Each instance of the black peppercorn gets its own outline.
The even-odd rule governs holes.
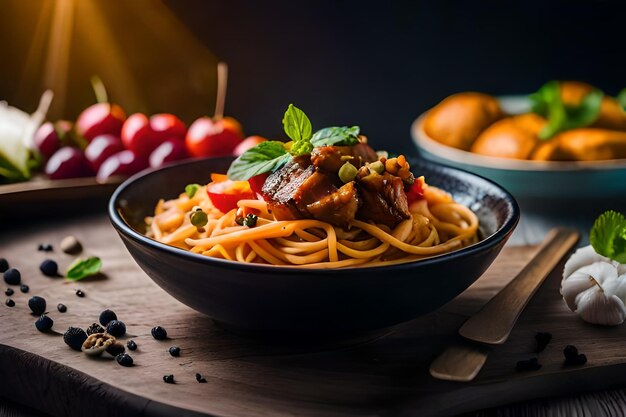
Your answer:
[[[175,377],[171,374],[167,375],[164,375],[163,377],[163,381],[170,384],[174,384],[175,383],[174,378]]]
[[[55,261],[50,259],[45,259],[40,265],[40,271],[45,275],[49,277],[57,277],[59,276],[58,271],[58,265]]]
[[[9,285],[19,285],[21,281],[21,274],[18,269],[12,268],[10,268],[5,271],[3,275],[5,282]]]
[[[518,361],[516,365],[516,372],[532,371],[540,369],[543,366],[537,361],[539,360],[535,357],[527,360]]]
[[[135,341],[133,340],[129,340],[127,343],[127,348],[132,351],[135,351],[137,349],[137,345]]]
[[[78,289],[77,289],[75,293],[76,293],[77,296],[82,298],[83,296],[84,298],[85,294],[82,290]]]
[[[11,299],[7,299],[6,301],[6,305],[9,307],[13,307],[15,306],[15,302]]]
[[[101,325],[106,326],[110,321],[118,319],[117,318],[116,314],[111,310],[107,309],[103,311],[102,311],[99,317],[99,321]]]
[[[34,314],[39,316],[43,314],[46,310],[46,304],[47,306],[46,300],[42,297],[36,296],[32,296],[28,301],[28,305],[31,310]]]
[[[60,303],[57,306],[57,310],[62,313],[65,313],[67,311],[67,307],[64,304]]]
[[[202,383],[207,383],[207,381],[200,373],[196,373],[195,377],[197,382]]]
[[[28,293],[29,291],[29,286],[25,284],[22,284],[20,287],[20,291],[23,293]]]
[[[38,247],[38,251],[40,251],[49,252],[53,250],[53,248],[51,244],[39,244]]]
[[[548,332],[537,332],[535,336],[535,339],[537,344],[535,352],[538,353],[542,352],[547,346],[551,340],[552,338],[552,334]]]
[[[113,320],[108,323],[106,327],[106,331],[110,334],[115,337],[119,337],[124,335],[126,332],[126,328],[125,324],[121,321],[117,320]]]
[[[36,321],[35,324],[36,328],[41,332],[43,332],[47,331],[51,329],[53,325],[53,321],[49,316],[45,315],[41,315]]]
[[[14,290],[10,288],[7,288],[5,291],[5,295],[8,296],[10,296],[14,294]]]
[[[116,356],[116,361],[122,366],[129,367],[133,365],[133,360],[131,356],[126,353],[121,353]]]
[[[4,272],[8,270],[9,269],[9,265],[7,260],[4,258],[0,258],[0,272]]]
[[[180,355],[181,350],[180,347],[177,346],[173,346],[169,348],[169,354],[174,357],[179,357]]]
[[[154,339],[159,340],[165,340],[167,337],[167,332],[164,328],[160,326],[156,326],[151,329],[151,333]]]

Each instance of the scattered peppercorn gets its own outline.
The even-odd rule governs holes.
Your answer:
[[[542,352],[547,346],[551,340],[552,338],[552,334],[548,332],[537,332],[535,336],[535,341],[536,339],[537,344],[535,352],[538,353]]]
[[[151,329],[151,333],[154,339],[159,340],[165,340],[167,337],[167,332],[164,328],[160,326],[156,326]]]
[[[243,221],[243,225],[250,228],[255,227],[257,223],[258,218],[259,217],[254,214],[251,213],[247,215]]]
[[[7,288],[5,291],[5,295],[8,296],[10,296],[14,294],[14,290],[10,288]]]
[[[60,303],[57,306],[57,310],[62,313],[65,313],[67,311],[67,307],[64,304]]]
[[[59,276],[58,271],[58,265],[55,261],[50,259],[45,259],[40,265],[40,271],[45,275],[49,277],[57,277]]]
[[[48,316],[44,314],[45,315],[42,315],[36,320],[35,325],[37,329],[41,332],[45,332],[51,329],[53,325],[53,320]]]
[[[10,285],[19,285],[21,281],[21,274],[18,269],[13,268],[9,268],[4,272],[3,276],[6,283]]]
[[[587,358],[585,354],[578,354],[575,356],[566,358],[564,364],[566,366],[572,366],[583,365],[587,363]]]
[[[570,366],[583,365],[587,362],[587,358],[585,354],[579,354],[578,350],[575,346],[571,345],[567,345],[563,351],[565,358],[564,366]]]
[[[97,323],[93,323],[93,324],[89,326],[86,330],[87,335],[90,335],[98,333],[104,333],[105,331],[106,330]]]
[[[171,356],[175,357],[179,357],[180,355],[181,350],[180,347],[176,346],[173,346],[169,348],[169,352]]]
[[[45,312],[47,303],[46,304],[46,300],[42,297],[36,296],[32,296],[28,301],[28,305],[31,310],[34,314],[39,316],[43,314]]]
[[[129,367],[133,365],[133,360],[131,356],[126,353],[121,353],[116,356],[116,361],[122,366]]]
[[[80,328],[74,327],[69,327],[67,331],[63,335],[64,342],[74,350],[81,351],[82,344],[86,340],[88,336],[84,330]]]
[[[29,286],[25,284],[22,284],[20,287],[20,291],[23,293],[28,293],[29,291]]]
[[[4,258],[0,258],[0,272],[4,272],[8,270],[9,269],[9,265],[7,260]]]
[[[533,371],[538,370],[543,366],[537,361],[539,360],[535,357],[534,357],[527,360],[522,360],[517,362],[516,367],[516,371],[518,372]]]
[[[174,378],[175,377],[171,374],[167,375],[164,375],[163,377],[163,381],[170,384],[174,384],[175,383]]]
[[[578,355],[578,350],[575,346],[571,345],[567,345],[564,349],[563,351],[565,358],[574,357]]]
[[[132,351],[135,351],[137,349],[137,345],[135,341],[131,339],[127,343],[127,348]]]
[[[15,302],[11,299],[7,299],[6,301],[6,305],[9,307],[13,307],[15,306]]]
[[[235,220],[236,224],[240,225],[238,226],[243,226],[244,222],[244,218],[240,216],[238,217],[236,217]]]
[[[106,326],[110,321],[118,319],[117,318],[116,314],[111,310],[107,309],[103,311],[102,311],[99,317],[99,321],[101,325]]]
[[[49,252],[53,250],[53,248],[51,244],[41,244],[41,242],[38,246],[38,251],[40,251]]]
[[[123,336],[126,332],[126,328],[125,324],[121,321],[117,320],[113,320],[108,323],[106,327],[106,331],[113,336],[118,337]]]
[[[62,240],[60,245],[63,252],[70,254],[76,254],[82,251],[82,246],[80,242],[73,236],[67,236]]]
[[[197,382],[202,383],[207,383],[207,381],[200,373],[196,373],[195,377]]]
[[[108,354],[114,357],[116,357],[121,354],[125,353],[125,348],[123,344],[118,342],[114,342],[114,343],[107,347],[105,350]]]
[[[77,296],[82,298],[83,296],[84,298],[85,294],[82,290],[78,289],[77,289],[75,293],[76,293]]]

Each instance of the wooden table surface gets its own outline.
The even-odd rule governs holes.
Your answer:
[[[458,400],[466,395],[471,396],[480,391],[461,390],[459,396],[433,396],[434,404],[413,404],[410,395],[382,408],[360,407],[361,396],[373,397],[391,392],[389,375],[377,373],[384,364],[395,369],[406,365],[421,370],[422,377],[399,372],[405,378],[422,378],[424,370],[434,351],[419,346],[425,339],[418,329],[428,327],[434,329],[430,323],[445,322],[456,327],[470,314],[481,306],[485,296],[477,297],[476,294],[493,294],[507,282],[484,280],[434,315],[397,327],[391,332],[355,345],[284,348],[240,339],[216,327],[205,318],[165,295],[136,267],[128,269],[128,256],[120,242],[102,245],[102,242],[88,242],[101,235],[106,243],[114,233],[107,223],[102,204],[96,202],[67,216],[43,216],[51,221],[41,220],[42,207],[30,207],[8,216],[0,210],[0,258],[6,252],[22,254],[15,262],[29,272],[29,262],[46,256],[35,251],[38,243],[52,242],[58,244],[53,257],[69,263],[70,258],[58,252],[60,234],[72,232],[84,238],[87,252],[94,251],[108,259],[107,273],[116,279],[90,280],[78,285],[51,284],[41,279],[30,279],[31,294],[19,293],[14,298],[24,302],[35,290],[66,297],[71,310],[59,319],[59,313],[54,314],[61,328],[84,314],[82,321],[94,322],[98,310],[111,306],[128,321],[129,330],[143,346],[136,355],[139,367],[155,368],[154,373],[176,373],[180,383],[174,388],[162,383],[156,385],[156,396],[162,395],[165,404],[176,404],[177,391],[183,397],[188,391],[198,391],[198,385],[193,378],[195,371],[206,373],[210,381],[206,389],[195,401],[201,401],[187,408],[211,411],[211,415],[452,415],[467,411],[473,407],[458,406],[464,402],[481,404],[476,398]],[[614,382],[625,383],[620,376],[626,369],[620,368],[618,376],[601,366],[613,361],[614,364],[624,360],[625,354],[598,350],[596,373],[584,375],[599,383],[595,387],[577,379],[575,371],[570,378],[576,384],[565,384],[549,399],[539,391],[534,396],[540,399],[510,405],[519,399],[510,389],[493,394],[501,398],[485,402],[495,408],[474,411],[467,415],[623,415],[626,409],[626,390],[612,387]],[[506,252],[507,263],[496,263],[490,277],[510,276],[533,254],[531,249],[510,247],[538,243],[551,225],[577,226],[583,232],[583,244],[593,218],[606,208],[624,209],[625,201],[603,202],[603,205],[579,207],[575,211],[570,204],[548,207],[540,204],[523,207],[524,214]],[[492,354],[493,358],[480,376],[487,385],[502,377],[501,368],[493,364],[504,363],[521,355],[515,346],[527,343],[533,328],[550,329],[557,335],[559,330],[549,324],[541,325],[532,310],[538,311],[546,300],[553,300],[555,279],[552,279],[552,287],[544,285],[520,321],[521,323],[512,335],[513,344]],[[0,379],[0,416],[68,415],[65,402],[72,401],[72,395],[62,389],[58,401],[44,405],[16,394]],[[9,329],[21,328],[22,322],[0,324],[0,346],[22,347],[24,350],[4,349],[0,358],[6,367],[23,359],[24,351],[39,352],[42,357],[48,356],[57,364],[65,364],[71,368],[67,353],[50,355],[43,345],[31,346],[27,335],[32,335],[33,329],[27,331]],[[159,305],[148,305],[139,316],[132,308],[115,302],[111,305],[111,294],[106,291],[118,291],[119,275],[128,272],[128,291],[141,290],[143,298],[159,300]],[[134,380],[127,370],[111,363],[103,364],[92,360],[84,370],[112,373],[103,378],[111,383],[117,378],[133,380],[133,390],[138,396],[149,391],[154,394],[153,381]],[[160,311],[171,310],[177,313],[175,322],[168,321],[172,343],[158,343],[147,336]],[[354,385],[354,380],[340,372],[350,370],[350,357],[361,355],[360,359],[375,361],[368,364],[363,381]],[[191,346],[186,334],[209,327],[212,351],[204,352],[197,346]],[[292,371],[283,371],[279,383],[271,390],[253,381],[284,365]],[[137,407],[147,407],[144,415],[178,415],[173,409],[149,407],[148,404],[128,402],[128,409],[137,414]],[[313,405],[307,408],[301,405],[302,387],[298,387],[299,372],[304,371],[314,392],[307,394]],[[49,367],[46,370],[56,377],[72,373],[65,367],[51,366],[48,360],[32,365]],[[336,395],[336,399],[350,399],[346,407],[329,409],[320,402]],[[182,344],[184,355],[178,361],[164,354],[170,344]],[[626,333],[619,328],[610,332],[612,347],[617,352]],[[267,391],[283,395],[277,408],[266,408]],[[219,404],[237,403],[240,399],[232,396],[246,392],[239,409],[222,409]],[[441,329],[434,350],[444,347],[451,337]],[[88,296],[81,300],[71,295],[73,287],[85,287]],[[343,354],[346,360],[343,370],[329,369]],[[509,379],[522,381],[520,387],[532,387],[533,379],[519,379],[516,374]],[[395,349],[395,358],[375,357],[390,348]],[[194,364],[210,359],[211,367],[196,369]],[[320,381],[337,385],[320,389]],[[555,364],[547,366],[547,373],[558,370]],[[109,415],[125,415],[119,408]],[[22,369],[25,378],[31,375],[28,368]],[[438,381],[433,382],[433,392],[437,392]],[[136,284],[140,273],[146,279]],[[336,371],[337,380],[327,379]],[[569,389],[577,391],[576,395],[567,395]],[[579,322],[567,318],[573,327]],[[201,403],[210,399],[211,407]],[[370,389],[379,385],[381,392]],[[107,415],[100,413],[85,412],[92,415]],[[558,347],[550,355],[558,355]],[[586,349],[595,349],[592,342]],[[299,403],[302,408],[290,408]]]

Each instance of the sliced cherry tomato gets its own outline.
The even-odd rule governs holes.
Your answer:
[[[409,205],[418,200],[424,198],[424,190],[427,186],[424,176],[419,176],[415,181],[408,191],[406,193],[407,197],[407,201]]]
[[[211,174],[211,178],[212,182],[208,184],[206,188],[208,196],[215,207],[222,212],[226,213],[231,210],[237,208],[237,201],[245,199],[255,199],[256,195],[252,190],[248,181],[230,181],[226,175],[218,174]]]
[[[253,192],[254,192],[259,195],[262,195],[262,188],[269,174],[267,173],[263,173],[265,174],[260,174],[250,178],[248,181]]]

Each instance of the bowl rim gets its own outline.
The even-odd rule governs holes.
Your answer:
[[[133,175],[127,179],[115,189],[108,202],[108,212],[111,223],[118,232],[139,244],[146,245],[160,252],[181,256],[186,260],[193,262],[226,269],[293,275],[326,275],[330,274],[349,275],[357,271],[375,272],[379,271],[411,269],[421,265],[426,266],[472,255],[493,247],[510,236],[520,220],[520,208],[514,197],[504,188],[495,182],[477,174],[462,169],[419,159],[420,164],[429,165],[435,168],[444,170],[445,174],[456,172],[483,181],[495,188],[504,195],[503,199],[512,209],[504,223],[493,233],[482,240],[471,245],[450,252],[419,260],[399,264],[378,266],[363,266],[344,268],[314,268],[244,263],[206,256],[159,242],[140,233],[131,227],[123,218],[117,209],[119,199],[124,191],[138,181],[149,176],[154,175],[158,172],[162,173],[180,166],[199,162],[232,158],[231,156],[205,159],[197,158],[178,161],[159,168],[149,168]]]
[[[456,163],[470,166],[507,171],[561,172],[601,171],[619,169],[626,169],[626,159],[618,159],[591,161],[539,161],[503,158],[481,155],[442,144],[431,137],[424,131],[424,120],[432,108],[430,108],[415,119],[411,125],[410,132],[414,143],[417,147],[438,157]],[[496,97],[501,104],[503,100],[512,101],[521,101],[527,98],[523,95],[513,95],[511,96],[500,96]]]

